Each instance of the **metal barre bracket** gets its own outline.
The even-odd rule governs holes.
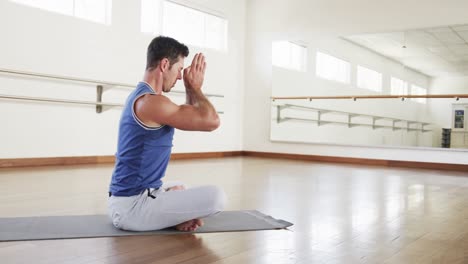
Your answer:
[[[103,102],[102,101],[103,86],[101,85],[97,85],[96,88],[97,93],[97,97],[96,101],[99,103]],[[103,108],[102,109],[102,105],[96,105],[96,113],[101,113]]]

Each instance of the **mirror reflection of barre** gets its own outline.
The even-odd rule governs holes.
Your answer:
[[[277,123],[288,121],[297,121],[314,122],[319,126],[329,124],[334,124],[345,125],[349,128],[358,127],[369,127],[373,129],[388,128],[394,131],[404,129],[407,131],[412,131],[431,132],[432,130],[426,127],[431,125],[430,123],[411,120],[406,120],[398,118],[387,117],[341,111],[300,106],[300,105],[285,104],[281,105],[279,103],[276,107],[276,119]],[[290,116],[282,116],[282,112],[288,109],[293,109],[311,112],[310,118],[305,118]],[[355,121],[359,119],[362,121]]]
[[[443,100],[453,109],[452,128],[443,127],[439,124],[433,122],[433,116],[440,113],[429,114],[422,112],[406,112],[409,106],[403,101],[394,99],[398,97],[386,98],[379,98],[380,100],[371,100],[363,95],[359,100],[341,100],[345,99],[353,99],[355,96],[343,96],[342,98],[328,97],[309,99],[309,97],[283,98],[272,98],[271,107],[272,105],[271,141],[286,141],[301,142],[360,145],[385,145],[399,147],[438,147],[459,149],[468,148],[468,133],[465,129],[465,109],[468,110],[468,104],[458,103],[455,97],[448,95],[431,95],[432,100]],[[395,108],[382,108],[381,105],[388,105],[395,104]],[[467,98],[467,95],[460,95],[460,98]],[[384,100],[381,104],[376,102]]]

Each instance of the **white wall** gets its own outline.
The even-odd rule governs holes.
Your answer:
[[[336,156],[396,160],[468,164],[467,152],[439,149],[368,147],[361,147],[327,144],[312,144],[273,142],[269,141],[270,127],[270,98],[272,92],[271,41],[281,39],[300,40],[311,34],[319,34],[337,36],[419,28],[441,25],[463,24],[468,22],[466,17],[461,10],[467,8],[466,4],[452,1],[415,1],[410,3],[406,1],[372,1],[364,0],[347,2],[339,1],[295,1],[296,5],[280,1],[253,0],[248,2],[247,9],[247,22],[249,26],[246,38],[246,88],[245,105],[246,111],[244,117],[244,150]]]
[[[272,0],[226,1],[205,0],[179,1],[224,15],[229,21],[229,53],[225,54],[204,50],[208,58],[208,69],[206,81],[206,92],[224,94],[225,99],[217,104],[226,112],[222,117],[222,127],[215,133],[176,133],[174,152],[247,150],[382,159],[457,163],[468,164],[467,153],[442,150],[401,149],[376,147],[356,147],[327,144],[274,143],[270,141],[270,98],[272,91],[271,41],[281,39],[301,39],[311,32],[328,36],[347,35],[468,23],[466,13],[468,2],[433,0],[406,1],[402,0],[385,1],[365,0],[350,1],[334,0],[298,0],[294,1]],[[21,6],[5,0],[0,2],[0,30],[2,37],[0,44],[0,67],[117,82],[134,83],[140,80],[143,74],[146,48],[152,37],[139,33],[139,1],[113,1],[112,26],[109,27]],[[0,105],[0,158],[99,155],[113,155],[116,147],[117,124],[120,110],[110,109],[99,115],[90,107],[8,102],[1,100]],[[30,80],[13,80],[2,75],[0,82],[1,93],[8,93],[63,97],[72,96],[77,99],[94,99],[95,93],[94,88],[53,82],[44,83]],[[112,89],[104,94],[104,100],[120,101],[129,91]],[[191,54],[202,50],[191,46]]]
[[[0,1],[0,30],[2,37],[0,44],[0,68],[10,69],[116,82],[135,84],[142,78],[146,61],[146,48],[153,36],[140,33],[140,1],[113,1],[112,26],[106,26],[66,16],[15,4],[9,1]],[[121,109],[116,108],[107,110],[101,114],[96,114],[94,107],[82,106],[16,102],[0,100],[0,121],[2,125],[0,137],[0,158],[113,155],[116,149],[117,127]],[[214,104],[225,112],[221,117],[222,126],[216,131],[211,133],[176,131],[174,145],[174,152],[230,151],[242,149],[242,107],[244,76],[244,43],[245,1],[185,1],[187,5],[192,5],[199,9],[211,10],[226,17],[229,21],[228,52],[218,52],[189,46],[191,54],[186,61],[187,66],[194,53],[202,51],[206,54],[208,64],[204,92],[225,95],[223,100],[215,100]],[[96,94],[95,87],[52,81],[18,78],[0,74],[0,93],[44,97],[64,98],[79,100],[95,100]],[[104,92],[104,101],[122,103],[131,89],[114,89]],[[173,96],[176,101],[184,102],[184,97]],[[180,84],[174,89],[184,89]]]
[[[467,94],[468,88],[468,77],[441,77],[439,78],[434,78],[431,83],[430,89],[431,93],[438,94]],[[437,99],[439,100],[431,99],[429,101],[430,109],[436,109],[430,113],[441,125],[441,127],[448,128],[452,127],[452,104],[464,104],[468,103],[468,98],[461,98],[457,101],[453,99]]]
[[[431,112],[430,114],[439,125],[440,123],[440,129],[445,128],[451,128],[453,125],[453,109],[459,105],[463,110],[468,103],[468,98],[461,98],[457,101],[454,99],[432,99],[428,100],[429,108]],[[468,90],[468,77],[439,77],[432,80],[430,88],[431,93],[438,94],[467,94]],[[441,138],[435,138],[434,140],[435,144],[440,144]]]

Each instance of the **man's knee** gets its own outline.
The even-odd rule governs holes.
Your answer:
[[[212,214],[223,210],[225,206],[226,202],[226,196],[223,190],[220,188],[216,186],[208,186],[207,185],[209,194],[211,207]]]

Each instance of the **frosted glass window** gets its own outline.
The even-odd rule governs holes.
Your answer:
[[[306,47],[291,42],[285,41],[277,41],[272,43],[272,64],[275,66],[295,70],[304,72],[306,71],[307,49]]]
[[[75,17],[86,20],[98,23],[109,25],[111,24],[111,20],[112,0],[39,0],[9,0],[17,3],[53,12]]]
[[[74,0],[75,12],[76,17],[91,21],[98,23],[109,25],[111,24],[111,20],[112,0]]]
[[[34,0],[10,0],[10,1],[21,4],[49,11],[63,14],[73,16],[73,12],[74,4],[73,0],[44,0],[40,1]]]
[[[357,87],[377,92],[381,92],[382,90],[382,74],[378,72],[362,66],[358,65],[357,70]]]
[[[408,83],[398,78],[392,77],[391,78],[391,94],[394,95],[407,95],[408,93]]]
[[[141,22],[141,32],[148,33],[156,34],[160,33],[161,27],[162,10],[161,5],[161,0],[141,0],[141,18],[140,16]]]
[[[411,85],[411,95],[427,95],[427,89],[415,85]],[[427,98],[411,98],[411,100],[420,103],[425,104],[427,100],[425,99]]]
[[[200,47],[226,51],[227,49],[227,20],[201,11],[168,1],[154,0],[142,0],[141,5],[141,32],[156,34],[160,34],[174,38],[181,42]]]
[[[204,16],[202,12],[192,9],[170,2],[164,1],[163,4],[163,35],[169,36],[174,38],[182,42],[191,44],[197,46],[202,47],[204,43],[204,22]]]
[[[226,50],[227,45],[227,20],[219,17],[208,14],[205,14],[205,47],[209,48],[222,50]]]
[[[316,75],[322,78],[339,82],[346,83],[346,84],[350,83],[350,63],[335,57],[321,52],[317,52],[316,61]]]

